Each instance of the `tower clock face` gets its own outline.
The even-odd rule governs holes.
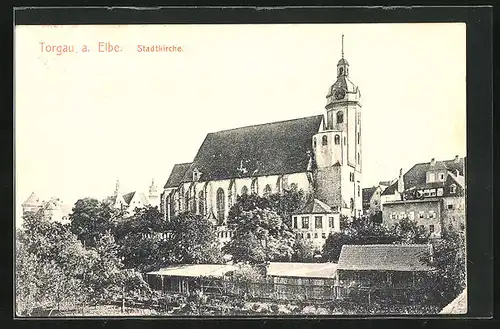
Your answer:
[[[345,90],[343,89],[337,89],[335,92],[335,98],[338,100],[340,100],[344,98],[345,96]]]

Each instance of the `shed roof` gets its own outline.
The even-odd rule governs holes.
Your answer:
[[[279,262],[271,262],[267,270],[267,275],[271,276],[290,277],[317,278],[333,278],[335,274],[337,268],[337,264],[333,263],[301,263]]]
[[[430,256],[429,253],[432,250],[430,245],[421,244],[407,245],[388,245],[378,244],[376,245],[344,245],[341,251],[337,268],[340,270],[375,270],[398,271],[427,271],[432,269],[429,265],[425,263],[424,258]]]
[[[224,276],[228,272],[233,271],[237,269],[237,267],[232,265],[206,264],[192,264],[187,265],[178,265],[160,269],[161,270],[146,273],[152,275],[156,275],[176,277],[196,277],[207,276],[220,277]]]

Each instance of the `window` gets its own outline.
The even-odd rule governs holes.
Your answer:
[[[334,138],[334,143],[337,145],[341,144],[340,143],[340,137],[337,133]]]
[[[452,194],[456,193],[456,185],[454,184],[453,183],[450,187],[450,193]]]
[[[429,195],[432,196],[436,196],[436,189],[431,189]]]
[[[318,238],[318,233],[314,233],[314,238]]]
[[[360,185],[358,185],[357,188],[357,195],[359,198],[360,194]]]
[[[309,229],[309,218],[308,216],[304,216],[303,218],[302,216],[302,228],[305,229]]]
[[[222,224],[224,220],[225,206],[225,201],[224,190],[221,188],[220,187],[217,191],[216,198],[217,218],[219,224]]]
[[[326,145],[328,144],[328,140],[327,135],[323,135],[322,138],[322,145]]]
[[[326,233],[322,233],[322,238],[325,239],[326,239]]]
[[[264,189],[264,196],[269,196],[272,192],[271,190],[271,186],[268,184],[267,184]]]
[[[350,209],[353,210],[354,210],[354,201],[352,197],[350,200]]]
[[[442,196],[443,194],[443,188],[438,188],[437,191],[437,196]]]
[[[280,175],[277,180],[276,187],[276,191],[279,193],[283,192],[282,191],[282,178]]]
[[[360,164],[360,154],[358,151],[357,156],[357,163]]]
[[[307,238],[310,239],[311,238],[311,234],[309,233],[307,233]]]
[[[256,178],[252,180],[251,187],[251,193],[254,194],[258,194],[258,182]]]
[[[294,217],[293,218],[293,228],[298,228],[297,221],[298,220],[296,216]]]
[[[333,228],[334,226],[334,217],[329,217],[329,221],[328,222],[329,228]]]
[[[432,210],[429,214],[429,218],[432,219],[434,219],[436,216],[434,212]]]
[[[304,236],[304,233],[301,233],[301,237],[303,240]]]
[[[317,145],[317,141],[316,138],[313,138],[313,146],[315,149]]]
[[[424,217],[424,212],[419,212],[419,218],[423,219]]]
[[[204,192],[203,190],[199,192],[198,197],[198,211],[200,215],[205,215],[205,199]]]
[[[454,209],[453,204],[448,204],[447,207],[447,209],[453,209],[453,207]]]
[[[315,228],[322,228],[322,216],[315,216]]]
[[[347,143],[347,138],[344,136],[343,141],[345,146]]]
[[[243,186],[241,190],[241,195],[246,195],[248,194],[248,190],[247,186]]]
[[[357,143],[360,144],[360,132],[358,132],[357,135]]]
[[[343,68],[342,66],[339,70],[339,74],[342,75],[344,71],[343,72]]]
[[[354,173],[350,173],[350,181],[353,182],[354,182]]]
[[[439,178],[442,182],[444,179],[444,173],[440,173],[439,176]]]
[[[435,180],[435,174],[433,173],[429,173],[428,176],[428,181],[430,182],[434,182]]]
[[[337,120],[337,124],[343,123],[343,113],[344,112],[341,111],[337,112],[336,118]]]
[[[430,233],[434,233],[435,227],[434,229],[434,225],[429,225],[429,229]]]

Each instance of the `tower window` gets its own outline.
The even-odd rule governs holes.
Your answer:
[[[324,135],[322,138],[322,145],[327,145],[328,143],[327,135]]]
[[[343,113],[344,112],[341,111],[337,112],[336,117],[337,121],[337,124],[343,123]]]
[[[345,70],[341,67],[339,70],[339,74],[342,75],[344,71]]]
[[[335,135],[334,140],[334,141],[336,145],[340,144],[340,136],[339,135]]]

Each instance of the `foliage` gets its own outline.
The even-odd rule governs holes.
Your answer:
[[[397,239],[397,243],[406,244],[418,244],[427,243],[429,238],[429,233],[427,233],[423,227],[418,227],[417,221],[413,221],[409,219],[402,219],[394,225],[391,232]]]
[[[249,282],[259,282],[264,281],[265,277],[261,270],[253,266],[249,265],[243,265],[243,264],[239,266],[239,267],[233,274],[233,279]]]
[[[173,263],[184,264],[221,263],[222,257],[217,238],[215,228],[211,222],[201,216],[188,213],[182,213],[177,216],[172,218],[170,222],[170,235],[167,248],[169,252],[168,260]]]
[[[296,239],[293,249],[294,249],[294,253],[292,259],[293,261],[298,262],[314,262],[315,248],[313,244],[310,240],[304,239]]]
[[[85,245],[91,247],[95,246],[100,237],[105,234],[109,229],[113,230],[117,224],[122,220],[125,215],[124,211],[112,207],[109,203],[103,202],[90,198],[85,198],[77,201],[75,204],[69,217],[71,222],[71,229]]]
[[[224,251],[232,255],[234,261],[240,261],[254,263],[259,263],[265,261],[289,261],[293,254],[293,246],[295,242],[295,236],[277,213],[268,209],[261,209],[257,208],[249,211],[244,211],[237,217],[232,219],[232,226],[234,233],[230,242],[224,247]]]

